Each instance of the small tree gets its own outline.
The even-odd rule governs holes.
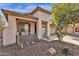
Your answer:
[[[53,21],[56,27],[56,32],[58,36],[59,40],[62,40],[63,35],[62,31],[64,26],[72,23],[74,26],[77,21],[79,22],[79,19],[76,17],[79,17],[79,16],[78,12],[74,12],[77,10],[79,10],[79,6],[78,8],[79,4],[68,4],[62,3],[64,4],[55,4],[55,5],[52,9],[52,13]],[[77,19],[77,20],[76,21],[76,19]]]

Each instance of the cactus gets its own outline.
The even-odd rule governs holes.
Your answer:
[[[17,35],[16,38],[16,43],[18,47],[19,48],[23,48],[23,44],[20,38],[20,35]]]

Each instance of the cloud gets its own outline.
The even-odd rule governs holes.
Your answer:
[[[23,8],[20,6],[19,6],[12,10],[18,11],[24,13],[28,13],[32,11],[34,9],[35,9],[36,6],[28,5],[30,6],[26,6]]]
[[[30,12],[38,6],[39,6],[48,10],[52,9],[50,8],[52,7],[48,4],[39,4],[35,3],[31,4],[32,3],[28,4],[29,3],[25,4],[19,4],[14,7],[16,8],[11,7],[13,8],[6,8],[10,10],[20,11],[18,12],[29,13]]]

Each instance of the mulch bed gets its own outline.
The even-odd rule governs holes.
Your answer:
[[[72,56],[78,56],[79,54],[79,46],[78,46],[71,44],[59,41],[45,42],[47,41],[40,41],[38,42],[25,45],[24,44],[24,48],[22,49],[18,49],[17,45],[16,44],[8,46],[4,46],[6,47],[2,46],[0,48],[0,56],[52,56],[48,51],[49,48],[52,47],[55,49],[56,49],[57,53],[53,55],[56,56],[64,56],[63,52],[62,54],[62,50],[63,48],[67,48],[72,52]]]

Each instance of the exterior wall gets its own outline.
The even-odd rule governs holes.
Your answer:
[[[74,32],[74,28],[72,24],[69,24],[66,29],[67,29],[67,33],[73,33]]]
[[[31,27],[30,25],[31,30],[31,34],[35,34],[35,23],[31,22],[30,21]]]
[[[42,39],[42,22],[39,18],[37,22],[37,28],[36,26],[37,30],[37,37],[38,39]]]
[[[76,33],[76,31],[78,34],[79,31],[77,32],[76,29],[79,30],[79,24],[79,23],[76,23],[74,27],[71,23],[70,25],[69,23],[67,31],[69,33]]]
[[[45,12],[38,11],[37,12],[33,14],[33,16],[40,19],[41,20],[48,21],[49,14],[43,13]]]
[[[16,18],[13,16],[12,15],[8,15],[8,26],[4,32],[3,33],[3,44],[4,46],[14,44],[16,41]]]

